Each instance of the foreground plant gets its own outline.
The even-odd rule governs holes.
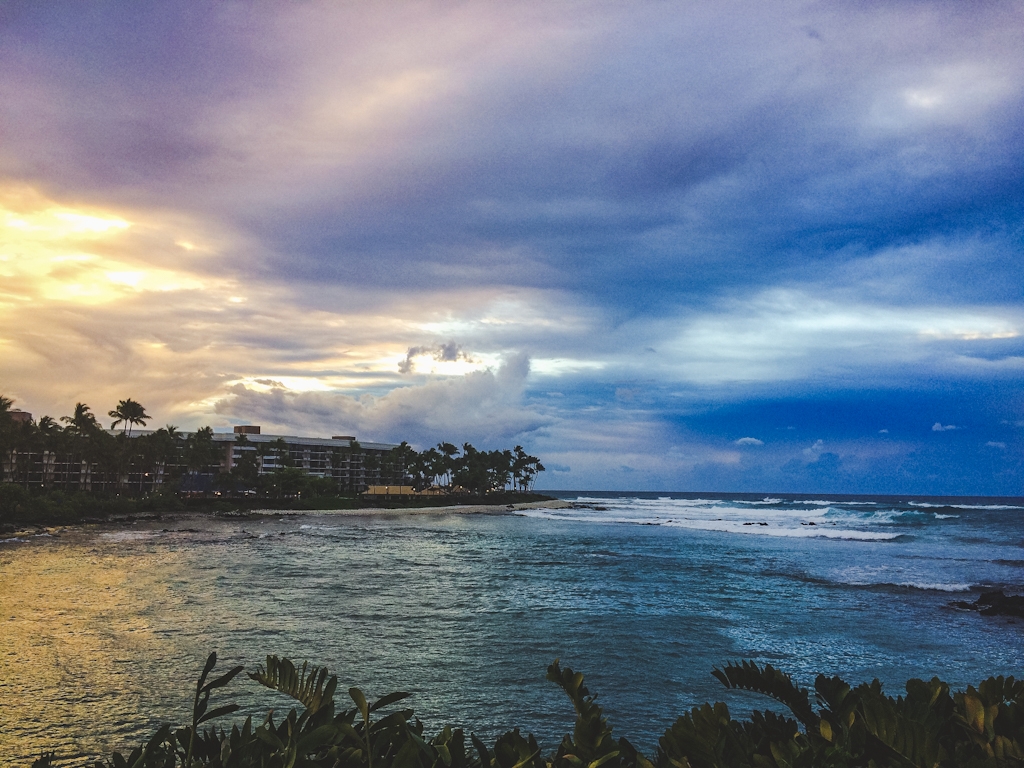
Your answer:
[[[239,666],[209,681],[217,656],[211,654],[196,686],[191,724],[174,731],[167,725],[126,757],[115,752],[109,761],[95,763],[95,768],[482,768],[907,768],[990,768],[1024,766],[1024,682],[997,676],[953,695],[940,679],[907,681],[907,696],[887,697],[878,681],[852,688],[838,677],[817,676],[814,709],[810,693],[774,667],[745,662],[712,672],[726,687],[765,694],[787,707],[795,720],[770,711],[753,712],[749,720],[733,720],[725,703],[706,704],[677,719],[660,740],[653,761],[641,754],[624,738],[615,739],[601,709],[584,684],[582,676],[554,661],[546,675],[568,695],[576,711],[575,729],[564,737],[553,755],[545,757],[534,737],[512,730],[499,737],[490,749],[477,737],[449,727],[430,739],[411,709],[390,709],[411,694],[397,691],[370,703],[358,687],[347,691],[354,707],[339,709],[334,699],[338,679],[322,668],[295,665],[287,659],[271,656],[249,677],[266,687],[287,695],[300,704],[276,723],[272,712],[256,727],[251,717],[227,729],[201,725],[239,709],[233,704],[208,709],[212,692],[227,685],[244,669]],[[52,754],[36,761],[33,768],[55,765]]]

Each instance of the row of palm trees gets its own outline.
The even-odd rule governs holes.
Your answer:
[[[537,457],[528,455],[519,444],[513,449],[482,451],[465,442],[461,450],[451,443],[444,442],[418,453],[404,442],[387,455],[390,460],[399,463],[412,486],[421,489],[435,487],[451,492],[483,493],[501,491],[525,492],[531,490],[538,474],[546,470]]]
[[[12,400],[0,395],[0,451],[3,481],[68,490],[109,490],[141,493],[186,478],[183,488],[200,476],[212,479],[201,487],[216,487],[232,492],[257,492],[261,495],[357,493],[369,482],[412,485],[419,489],[434,487],[446,492],[484,493],[504,490],[529,491],[544,468],[537,457],[528,455],[520,445],[511,450],[480,451],[467,442],[460,449],[447,441],[419,453],[405,442],[388,452],[365,451],[357,441],[332,449],[325,468],[296,466],[284,439],[252,444],[243,433],[235,437],[236,455],[229,473],[219,475],[224,446],[215,443],[213,429],[206,426],[186,436],[172,424],[133,438],[133,428],[146,425],[152,418],[141,404],[128,397],[108,412],[112,431],[105,430],[88,405],[77,402],[73,414],[56,420],[46,415],[35,421],[16,417]],[[319,482],[309,474],[328,474]]]
[[[169,425],[142,436],[132,437],[132,428],[146,425],[151,418],[140,403],[129,398],[121,401],[107,414],[113,419],[111,431],[122,425],[122,432],[116,435],[106,430],[88,405],[78,402],[72,415],[57,420],[45,415],[37,421],[19,418],[10,399],[0,395],[0,455],[3,459],[3,480],[66,490],[108,490],[129,488],[129,480],[141,492],[143,484],[153,487],[172,477],[175,471],[203,471],[220,459],[212,440],[213,429],[208,426],[189,436],[183,435],[176,427]]]

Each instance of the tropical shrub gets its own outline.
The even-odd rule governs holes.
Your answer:
[[[203,725],[238,710],[234,704],[209,708],[212,692],[227,685],[244,669],[239,666],[211,680],[217,654],[211,654],[196,686],[191,724],[175,730],[165,725],[149,741],[126,756],[115,752],[109,761],[95,762],[95,768],[446,768],[821,768],[985,767],[1024,766],[1024,682],[997,676],[955,694],[940,679],[907,681],[906,696],[888,697],[877,680],[852,688],[838,677],[817,676],[814,697],[780,670],[746,661],[712,672],[727,688],[748,690],[771,697],[789,709],[792,719],[772,711],[754,712],[748,720],[735,721],[724,703],[704,704],[679,718],[660,740],[653,760],[643,756],[624,738],[615,739],[601,709],[584,684],[582,675],[553,662],[546,676],[567,694],[576,711],[576,723],[551,756],[543,756],[535,738],[511,729],[488,748],[479,738],[448,726],[430,739],[411,709],[395,707],[410,695],[399,691],[370,702],[359,688],[349,688],[350,708],[336,703],[337,678],[322,668],[295,665],[287,659],[271,656],[248,677],[291,698],[299,704],[275,722],[273,711],[255,726],[251,717],[229,729]],[[55,765],[53,755],[37,759],[33,768]]]

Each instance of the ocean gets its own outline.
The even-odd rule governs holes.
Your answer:
[[[237,663],[252,669],[269,653],[326,666],[339,676],[339,691],[355,684],[372,696],[403,689],[429,733],[453,723],[488,739],[514,726],[534,733],[548,752],[573,725],[572,705],[543,675],[553,659],[584,673],[615,731],[649,754],[677,715],[707,700],[725,700],[738,715],[769,702],[726,690],[709,674],[714,667],[740,658],[772,663],[810,686],[816,673],[839,674],[852,683],[878,678],[895,694],[908,677],[941,677],[958,688],[993,674],[1024,675],[1022,621],[956,608],[990,589],[1024,592],[1024,500],[559,492],[571,507],[488,514],[269,515],[258,518],[192,518],[81,528],[0,541],[0,753],[17,765],[51,748],[72,765],[137,743],[164,721],[183,723],[203,660],[216,649],[222,669]],[[290,702],[241,677],[219,696],[252,712],[287,709]]]

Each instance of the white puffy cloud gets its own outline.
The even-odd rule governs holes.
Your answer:
[[[741,445],[760,446],[765,445],[763,441],[759,439],[751,437],[744,437],[735,441],[735,445]]]
[[[949,431],[956,430],[957,426],[950,424],[944,425],[939,422],[935,422],[932,427],[932,431],[937,432]]]
[[[529,371],[529,358],[524,354],[510,355],[497,370],[476,371],[461,376],[433,379],[421,384],[397,387],[381,395],[366,394],[354,396],[338,392],[298,392],[279,387],[260,391],[244,384],[236,384],[213,404],[216,413],[235,422],[260,424],[268,434],[296,430],[309,435],[353,434],[365,441],[409,442],[424,448],[441,440],[460,443],[468,441],[485,448],[510,443],[551,423],[552,418],[523,402],[524,387]]]
[[[817,457],[824,449],[824,442],[822,439],[818,439],[810,446],[802,450],[803,454],[808,457]]]

